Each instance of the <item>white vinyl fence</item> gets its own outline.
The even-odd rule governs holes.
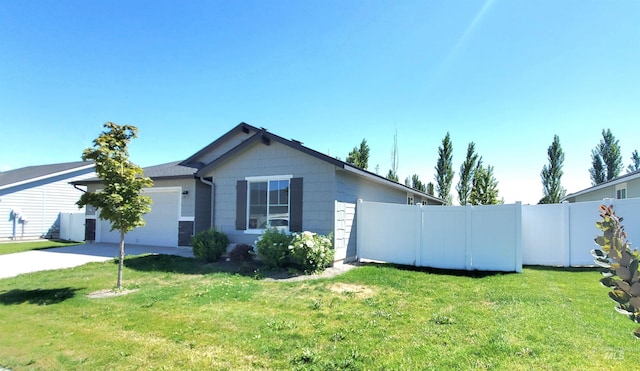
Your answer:
[[[352,203],[347,203],[335,201],[335,208],[334,233],[334,242],[335,254],[334,261],[339,261],[346,262],[356,260],[356,241],[355,230],[355,223],[356,205]]]
[[[633,241],[640,241],[640,199],[608,200],[603,201],[546,205],[524,205],[519,204],[483,206],[413,206],[359,201],[357,205],[357,256],[361,259],[427,267],[464,270],[521,271],[522,265],[571,266],[593,265],[593,258],[589,251],[595,247],[594,237],[602,232],[595,227],[595,222],[599,220],[599,208],[600,204],[613,205],[617,215],[623,217],[623,224],[633,249],[640,246]]]
[[[75,241],[84,241],[85,237],[85,213],[60,213],[60,238],[64,240]]]
[[[627,199],[621,200],[607,199],[602,201],[541,205],[528,205],[522,207],[523,253],[523,264],[530,265],[565,266],[578,266],[593,265],[593,258],[589,251],[595,247],[594,237],[602,232],[596,228],[595,224],[599,219],[599,205],[612,205],[617,215],[623,217],[623,224],[633,248],[639,247],[632,241],[640,241],[640,199]]]
[[[392,263],[450,269],[506,271],[520,272],[522,268],[521,239],[521,204],[490,206],[445,207],[439,206],[415,206],[359,201],[357,207],[357,236],[358,254],[361,259],[383,261]]]

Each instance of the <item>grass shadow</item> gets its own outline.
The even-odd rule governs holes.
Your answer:
[[[0,293],[0,304],[5,305],[15,305],[25,303],[40,305],[46,305],[57,304],[74,297],[77,291],[82,290],[82,288],[76,288],[64,287],[66,288],[46,289],[35,289],[31,290],[15,289]]]
[[[523,266],[523,268],[539,271],[567,272],[601,272],[602,268],[591,266],[572,267],[552,266],[528,265],[527,266]]]
[[[155,255],[146,255],[127,257],[124,262],[126,267],[134,270],[148,272],[162,272],[184,274],[203,274],[224,273],[249,277],[260,279],[266,278],[277,279],[285,279],[301,275],[303,273],[284,270],[275,270],[267,269],[261,262],[257,260],[239,265],[229,261],[221,260],[209,263],[203,262],[194,258],[183,257],[175,255],[168,255],[159,254]],[[117,258],[113,261],[117,265]]]
[[[230,262],[220,261],[210,263],[206,263],[193,258],[183,257],[175,255],[167,255],[159,254],[157,255],[147,255],[128,257],[125,260],[124,265],[129,268],[140,271],[148,271],[163,272],[185,274],[200,274],[223,273],[251,275],[261,266],[256,262],[244,266],[240,266]],[[118,260],[115,260],[116,265]]]
[[[444,269],[440,268],[424,267],[386,263],[368,262],[364,262],[360,264],[363,266],[388,267],[400,270],[425,273],[429,274],[477,278],[482,278],[492,276],[511,274],[515,274],[516,272],[493,271],[467,270]]]

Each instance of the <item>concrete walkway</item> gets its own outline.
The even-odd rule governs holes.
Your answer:
[[[98,243],[89,243],[87,244],[48,249],[44,250],[35,250],[12,254],[0,255],[0,279],[16,276],[20,274],[41,271],[75,267],[91,262],[100,262],[110,260],[119,256],[119,246],[116,244]],[[186,248],[178,248],[125,244],[125,255],[156,254],[178,255],[185,257],[193,257],[192,249]]]

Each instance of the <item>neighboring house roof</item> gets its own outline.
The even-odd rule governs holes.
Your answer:
[[[180,165],[180,161],[171,162],[147,167],[143,168],[144,176],[157,180],[157,179],[170,178],[193,178],[196,169]],[[99,183],[103,180],[97,177],[72,182],[72,184],[81,185],[92,183]]]
[[[623,175],[602,183],[571,194],[566,195],[561,201],[565,201],[571,198],[579,196],[598,190],[611,186],[612,186],[632,180],[640,178],[640,170],[638,170],[633,172]]]
[[[78,161],[76,162],[63,163],[35,166],[31,166],[4,172],[0,172],[0,190],[9,188],[37,181],[64,175],[86,169],[92,169],[94,166],[93,162],[89,161]]]
[[[286,139],[269,132],[265,128],[258,129],[245,123],[242,123],[220,138],[228,136],[239,129],[257,130],[255,134],[209,163],[202,167],[196,172],[196,176],[201,176],[235,155],[254,143],[259,142],[269,145],[271,141],[277,142],[328,163],[346,171],[375,182],[394,188],[413,193],[440,203],[445,203],[442,199],[430,195],[386,178],[379,175],[357,167],[304,146],[300,141]],[[220,139],[218,139],[204,149],[210,148],[218,143]],[[204,153],[202,149],[198,154]],[[183,164],[187,163],[186,160]]]

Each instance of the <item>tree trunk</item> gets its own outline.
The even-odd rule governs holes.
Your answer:
[[[122,277],[124,258],[124,238],[125,234],[124,230],[120,230],[120,235],[119,256],[118,274],[117,281],[117,289],[121,289],[122,287]]]

